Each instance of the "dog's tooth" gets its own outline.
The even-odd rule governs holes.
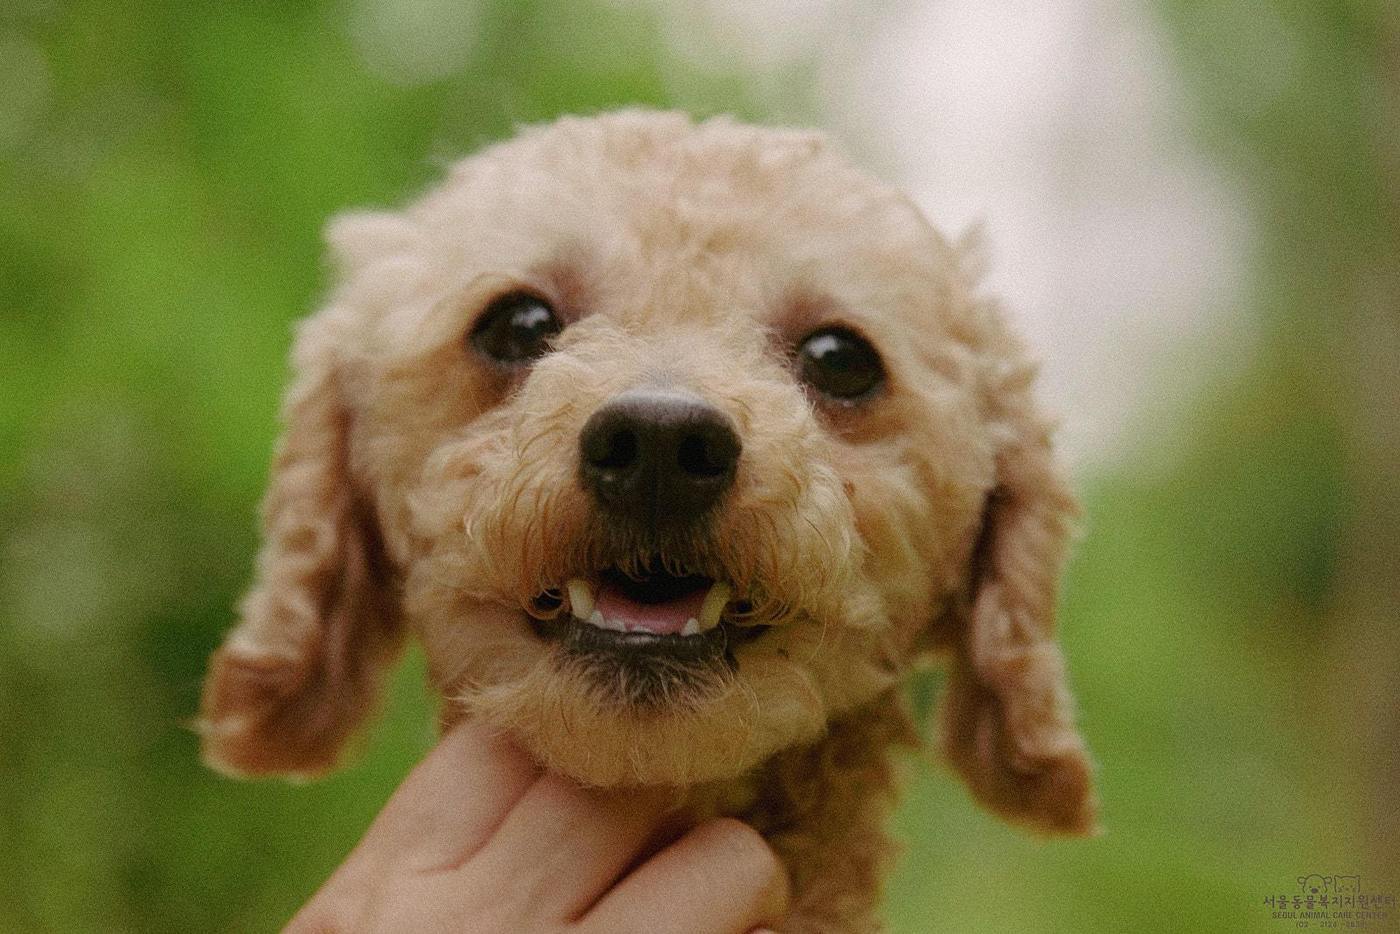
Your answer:
[[[570,601],[570,607],[572,615],[581,620],[587,620],[591,622],[594,613],[595,599],[590,585],[584,580],[577,578],[569,579],[566,585]]]
[[[732,591],[729,585],[723,582],[715,582],[705,597],[697,620],[700,631],[707,631],[718,625],[723,610],[730,598]]]
[[[681,636],[686,637],[698,635],[700,631],[698,621],[694,618],[689,618],[681,631]]]

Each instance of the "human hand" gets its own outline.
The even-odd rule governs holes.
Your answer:
[[[522,752],[478,725],[462,724],[450,731],[398,788],[350,856],[288,925],[288,934],[326,934],[355,931],[496,934],[739,934],[779,922],[787,905],[787,878],[781,864],[758,832],[737,820],[721,819],[702,824],[638,864],[664,825],[672,799],[655,790],[603,791],[583,788],[560,776],[544,773]]]

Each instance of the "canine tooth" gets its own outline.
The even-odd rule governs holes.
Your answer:
[[[578,619],[592,621],[591,617],[594,613],[595,600],[590,585],[582,579],[574,578],[569,580],[566,585],[570,601],[572,614]]]
[[[698,635],[700,631],[698,621],[693,618],[689,618],[681,631],[681,636],[686,637]]]
[[[698,626],[701,631],[707,631],[718,625],[723,609],[728,602],[732,592],[730,586],[723,582],[715,582],[705,597],[698,618]]]

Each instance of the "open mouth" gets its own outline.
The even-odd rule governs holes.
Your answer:
[[[570,578],[563,587],[544,591],[532,601],[531,612],[545,635],[563,639],[569,647],[584,650],[659,650],[686,657],[723,655],[731,645],[757,637],[768,627],[751,622],[752,606],[747,599],[737,599],[730,584],[703,575],[668,571],[656,560],[644,570],[626,572],[614,566],[589,576]]]

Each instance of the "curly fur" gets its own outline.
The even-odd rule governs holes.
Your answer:
[[[1075,729],[1054,629],[1055,588],[1076,506],[1052,458],[1049,429],[1030,396],[1034,369],[995,306],[975,293],[975,257],[940,237],[902,195],[857,171],[815,133],[748,127],[723,118],[696,124],[679,114],[628,111],[531,128],[458,164],[443,184],[401,212],[349,214],[332,222],[327,236],[343,275],[327,306],[299,329],[283,439],[265,506],[265,542],[242,621],[213,659],[201,715],[206,760],[227,772],[319,774],[334,766],[343,743],[373,708],[383,669],[410,631],[424,644],[446,723],[474,716],[508,731],[548,767],[596,785],[664,784],[689,788],[696,815],[737,814],[760,828],[784,858],[794,879],[793,931],[871,930],[888,846],[880,829],[893,793],[888,750],[912,736],[896,685],[925,656],[948,656],[952,668],[942,708],[942,749],[981,802],[1008,818],[1045,832],[1090,833],[1096,821],[1090,762]],[[734,583],[769,631],[736,649],[735,671],[677,680],[652,703],[630,703],[627,685],[610,689],[539,637],[524,612],[535,595],[601,563],[642,561],[643,545],[597,517],[577,480],[577,435],[602,402],[637,383],[665,379],[719,407],[737,426],[744,450],[734,487],[705,530],[671,534],[661,550],[668,560]],[[878,399],[837,407],[808,396],[793,372],[789,349],[808,331],[834,321],[858,328],[882,351],[889,381]],[[463,345],[473,320],[494,296],[525,287],[547,297],[568,323],[549,353],[522,376],[491,367]]]

